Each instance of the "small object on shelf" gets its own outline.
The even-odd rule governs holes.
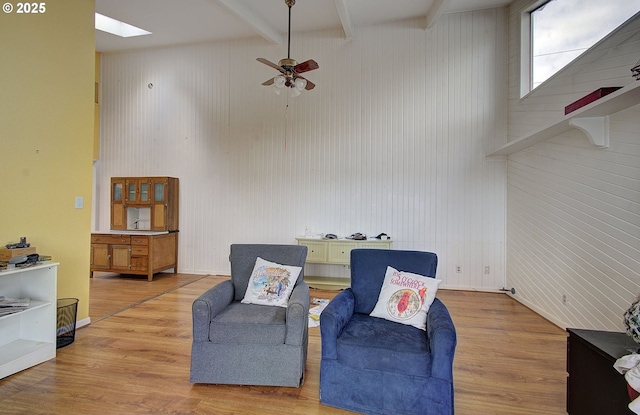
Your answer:
[[[624,314],[623,318],[626,330],[626,332],[636,343],[640,343],[640,299],[637,299]]]
[[[639,60],[634,67],[631,68],[632,76],[633,76],[635,80],[640,80],[640,60]]]
[[[13,249],[5,248],[0,248],[0,261],[8,261],[16,257],[25,256],[36,253],[36,247],[27,247],[23,248],[11,248]]]
[[[586,105],[614,92],[623,87],[607,87],[603,88],[600,88],[574,102],[570,104],[565,107],[565,115],[575,111],[580,108],[586,106]]]
[[[7,244],[6,247],[8,249],[23,248],[27,248],[31,245],[30,244],[26,242],[26,237],[21,237],[19,243],[11,244]]]
[[[0,316],[2,316],[26,310],[30,304],[30,297],[20,298],[12,298],[0,296]]]

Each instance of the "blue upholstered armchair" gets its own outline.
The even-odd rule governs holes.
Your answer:
[[[436,297],[427,314],[426,331],[407,325],[369,316],[376,304],[385,276],[387,266],[403,271],[435,278],[437,263],[437,254],[425,252],[392,250],[356,249],[351,252],[351,287],[338,294],[323,311],[320,318],[322,349],[320,380],[320,399],[323,404],[368,414],[453,415],[454,407],[452,370],[456,341],[456,332],[447,307]]]
[[[287,386],[298,387],[303,382],[308,346],[308,317],[310,298],[309,287],[303,280],[304,269],[300,273],[286,308],[282,307],[242,303],[257,257],[283,265],[304,267],[307,251],[306,246],[288,245],[251,245],[233,244],[230,251],[231,279],[216,285],[195,300],[192,307],[193,331],[190,377],[191,382],[198,383]]]

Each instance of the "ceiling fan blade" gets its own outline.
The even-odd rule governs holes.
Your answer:
[[[271,62],[263,58],[257,58],[256,60],[279,71],[283,73],[285,73],[284,72],[283,68],[274,63]]]
[[[273,84],[274,84],[274,79],[276,78],[272,78],[262,83],[263,86],[269,86]]]
[[[319,65],[313,60],[310,60],[303,62],[294,66],[293,70],[297,73],[302,73],[317,69],[319,68]]]

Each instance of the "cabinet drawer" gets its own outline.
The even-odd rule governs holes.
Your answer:
[[[307,246],[308,249],[306,261],[312,263],[325,263],[327,259],[326,258],[326,248],[327,244],[322,242],[306,242],[302,243],[301,241],[300,245]]]
[[[129,244],[131,239],[129,235],[118,235],[96,234],[91,234],[91,244]]]
[[[351,250],[357,248],[357,243],[335,243],[329,245],[328,262],[334,263],[349,264],[350,262],[350,254]]]
[[[131,257],[131,270],[136,271],[147,271],[148,265],[148,257],[144,256],[140,257]]]
[[[391,242],[390,241],[388,242],[371,242],[369,243],[365,242],[358,245],[358,248],[369,249],[390,249]]]
[[[148,246],[134,245],[132,245],[131,250],[132,255],[142,255],[147,256],[148,254]]]
[[[149,243],[149,238],[146,236],[132,236],[131,239],[131,244],[134,245],[148,245]]]

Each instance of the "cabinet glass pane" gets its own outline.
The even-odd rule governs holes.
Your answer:
[[[128,200],[131,201],[135,201],[136,199],[136,184],[134,183],[129,183],[128,186]]]
[[[113,200],[116,201],[122,201],[122,195],[123,187],[122,183],[114,183],[113,186]]]
[[[149,183],[141,183],[140,186],[140,200],[141,202],[145,202],[149,201]]]
[[[154,186],[154,200],[155,202],[159,202],[164,201],[165,198],[164,193],[165,188],[164,183],[155,183]]]

